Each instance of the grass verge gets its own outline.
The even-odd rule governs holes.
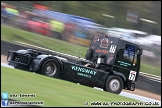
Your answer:
[[[85,101],[86,102],[112,102],[137,102],[139,101],[129,98],[128,98],[114,94],[94,89],[86,86],[80,85],[70,82],[58,79],[52,78],[37,74],[33,74],[33,73],[15,69],[13,69],[1,66],[1,92],[7,92],[10,94],[18,94],[22,93],[26,94],[30,94],[32,93],[36,95],[36,97],[34,98],[12,98],[14,99],[22,101],[44,101],[44,105],[42,106],[51,106],[55,107],[64,106],[84,106]]]

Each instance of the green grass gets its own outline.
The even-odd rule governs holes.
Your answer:
[[[92,102],[96,101],[101,102],[99,101],[106,102],[125,102],[123,101],[132,102],[137,102],[137,100],[132,99],[121,96],[107,92],[102,91],[91,88],[86,86],[80,85],[70,82],[59,79],[52,78],[37,74],[33,74],[33,73],[5,67],[1,66],[1,93],[3,92],[7,92],[10,94],[17,94],[22,93],[29,94],[33,93],[37,96],[34,98],[14,98],[14,99],[22,101],[44,101],[44,105],[42,106],[84,106],[84,102]]]
[[[83,58],[85,54],[85,53],[88,49],[89,48],[81,46],[74,44],[72,44],[67,42],[52,38],[50,38],[46,36],[41,35],[29,32],[15,28],[7,26],[5,26],[1,25],[1,40],[3,40],[9,42],[18,41],[30,44],[35,45],[49,49],[60,52],[76,56],[79,56]]]
[[[9,42],[13,42],[14,40],[19,41],[30,44],[35,45],[49,49],[60,52],[72,55],[77,56],[84,58],[85,56],[86,50],[87,52],[88,47],[84,47],[67,42],[44,36],[29,32],[14,28],[6,26],[2,26],[1,24],[1,40],[3,40]],[[159,67],[154,66],[146,64],[147,63],[141,63],[141,67],[140,71],[142,72],[149,73],[154,75],[161,76],[161,68]]]
[[[140,71],[143,72],[147,72],[147,73],[159,76],[161,76],[161,68],[154,66],[143,63],[141,63],[141,66]]]

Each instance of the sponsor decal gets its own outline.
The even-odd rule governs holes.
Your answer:
[[[129,76],[129,78],[127,79],[134,81],[135,81],[137,71],[136,73],[136,71],[132,71],[131,69]]]
[[[92,77],[88,75],[96,75],[97,72],[92,70],[81,67],[77,66],[71,66],[71,69],[79,72],[78,75],[81,75],[87,77],[85,76]]]
[[[97,49],[96,52],[99,53],[108,54],[108,51],[106,50]]]
[[[120,63],[121,66],[126,66],[124,67],[131,66],[131,65],[132,64],[128,63],[121,61],[118,60],[117,62]]]
[[[102,40],[101,38],[101,42],[100,47],[103,48],[107,48],[109,43],[109,40],[107,38],[103,38]]]
[[[110,64],[111,60],[112,62],[113,57],[109,57],[107,61],[107,64]]]
[[[116,47],[115,45],[111,45],[109,52],[114,53],[115,53]]]

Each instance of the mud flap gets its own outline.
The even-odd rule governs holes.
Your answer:
[[[135,83],[131,83],[130,88],[131,91],[134,91],[135,89]]]

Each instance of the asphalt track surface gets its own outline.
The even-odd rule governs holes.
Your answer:
[[[138,100],[142,102],[152,103],[157,102],[159,103],[159,106],[161,106],[161,101],[160,101],[153,99],[141,96],[129,93],[125,92],[122,91],[119,95],[130,98]],[[13,67],[8,65],[8,64],[1,62],[1,66],[4,66],[9,68],[13,68]],[[98,88],[94,87],[94,89],[103,91],[103,89]]]

